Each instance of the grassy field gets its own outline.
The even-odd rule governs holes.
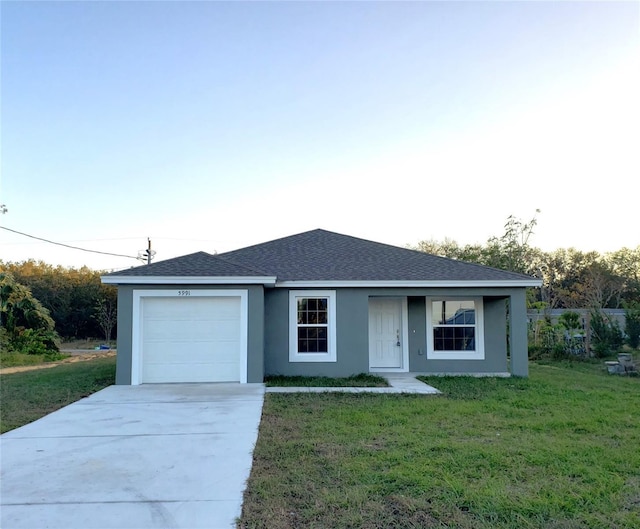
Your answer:
[[[28,423],[114,383],[115,377],[115,356],[111,357],[70,364],[64,364],[49,368],[10,374],[3,374],[0,386],[0,434]]]
[[[600,528],[637,529],[640,525],[640,379],[607,375],[599,364],[532,364],[530,379],[429,378],[424,380],[444,392],[441,396],[354,394],[268,394],[239,526],[245,528],[445,528],[476,529],[517,528],[572,529]]]

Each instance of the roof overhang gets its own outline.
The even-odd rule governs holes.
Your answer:
[[[532,278],[529,280],[464,280],[453,281],[449,280],[417,281],[310,281],[285,281],[277,282],[275,286],[283,288],[394,288],[501,288],[511,288],[542,287],[542,280]]]
[[[146,285],[221,285],[260,284],[265,286],[285,288],[466,288],[515,288],[538,287],[542,286],[542,280],[537,279],[523,280],[464,280],[452,281],[448,280],[404,281],[347,280],[343,281],[328,280],[318,281],[285,281],[277,282],[276,276],[133,276],[107,276],[101,276],[101,283],[119,285],[133,284]]]
[[[124,285],[128,284],[151,285],[236,285],[259,284],[267,286],[274,286],[276,283],[276,276],[113,276],[107,275],[101,277],[101,281],[105,284]]]

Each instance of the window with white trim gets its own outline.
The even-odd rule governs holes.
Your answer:
[[[289,292],[289,336],[289,361],[294,362],[336,362],[336,326],[335,291],[294,291]]]
[[[449,298],[443,299],[427,299],[427,358],[432,359],[484,359],[483,312],[481,298],[469,298],[463,299]]]

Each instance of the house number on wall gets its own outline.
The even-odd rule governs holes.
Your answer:
[[[178,296],[189,296],[191,295],[191,291],[189,290],[179,290],[178,292]]]

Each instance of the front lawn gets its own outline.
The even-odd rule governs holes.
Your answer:
[[[114,383],[116,358],[113,356],[75,363],[63,364],[48,368],[9,374],[3,374],[0,386],[0,433],[19,427],[78,400]]]
[[[254,459],[239,528],[450,528],[471,529],[520,528],[571,529],[640,528],[640,379],[606,375],[601,364],[531,365],[530,379],[426,378],[427,383],[443,391],[443,396],[359,394],[267,394]]]

